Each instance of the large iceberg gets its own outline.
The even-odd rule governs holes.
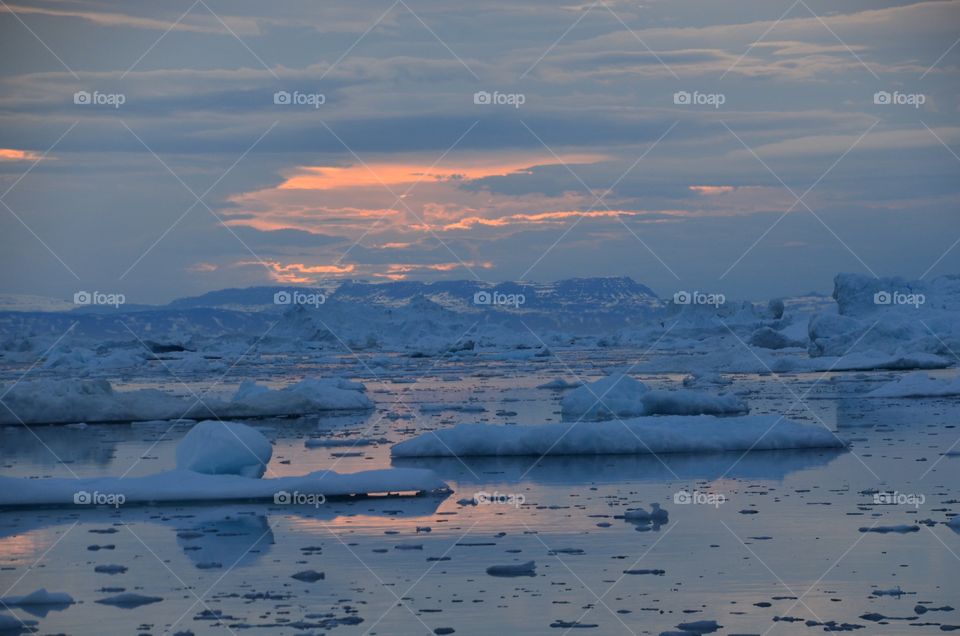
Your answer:
[[[831,355],[843,355],[852,351],[873,351],[891,354],[899,354],[919,352],[946,355],[960,347],[960,323],[955,319],[960,312],[960,276],[943,276],[930,281],[910,281],[899,278],[878,278],[857,274],[840,274],[835,277],[833,296],[837,303],[835,311],[821,312],[811,319],[809,325],[809,351],[812,356]]]
[[[428,432],[392,446],[391,453],[394,457],[507,456],[514,455],[598,455],[772,450],[845,447],[847,443],[825,427],[796,423],[774,415],[763,415],[720,418],[705,416],[656,416],[617,421],[511,426],[480,424],[460,424],[452,428]]]

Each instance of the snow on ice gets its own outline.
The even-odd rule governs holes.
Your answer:
[[[177,447],[177,469],[140,477],[116,477],[31,479],[0,476],[0,506],[56,505],[110,505],[115,507],[136,503],[219,501],[234,500],[267,500],[279,505],[304,503],[299,499],[321,502],[327,497],[346,496],[374,493],[424,492],[447,491],[447,486],[431,470],[410,468],[372,470],[349,474],[340,474],[330,471],[317,471],[305,475],[260,479],[271,452],[269,442],[256,430],[241,424],[226,422],[202,422],[187,434]]]
[[[614,417],[629,417],[651,415],[712,415],[743,414],[750,410],[739,398],[731,394],[714,395],[688,390],[651,390],[643,383],[625,374],[613,374],[574,390],[565,395],[561,403],[564,419],[593,420]]]
[[[5,390],[4,401],[8,408],[0,411],[0,424],[37,423],[110,422],[212,417],[225,418],[249,418],[288,415],[298,415],[337,410],[369,410],[374,405],[357,384],[338,379],[322,379],[308,378],[284,388],[274,389],[249,381],[242,383],[231,398],[225,399],[216,396],[178,397],[157,389],[116,390],[106,379],[24,380]]]
[[[729,417],[703,416],[656,416],[617,421],[517,426],[503,426],[483,424],[460,424],[452,428],[429,432],[394,445],[391,454],[397,457],[503,456],[516,455],[586,455],[775,450],[809,448],[843,448],[846,442],[824,427],[797,423],[772,415]]]

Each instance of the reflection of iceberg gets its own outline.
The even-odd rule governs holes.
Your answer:
[[[764,451],[819,448],[844,448],[847,443],[822,426],[797,423],[774,415],[760,415],[722,418],[703,415],[642,417],[612,422],[576,422],[569,424],[515,425],[459,424],[454,427],[430,431],[394,445],[391,450],[392,457],[540,456],[551,455],[632,455],[680,453],[706,453],[726,451]]]
[[[67,515],[45,510],[27,513],[22,510],[0,512],[0,540],[54,527],[79,525],[86,526],[111,525],[121,522],[126,525],[149,524],[165,526],[177,535],[177,543],[194,564],[221,563],[224,570],[233,566],[242,567],[254,564],[274,546],[273,529],[281,515],[287,522],[287,531],[311,532],[315,524],[328,524],[340,517],[360,515],[393,519],[432,518],[449,494],[414,498],[393,496],[359,497],[348,500],[332,500],[318,507],[293,505],[281,506],[261,503],[231,504],[213,508],[203,505],[188,506],[177,505],[178,514],[157,514],[157,509],[144,507],[115,510],[102,508],[79,508]],[[42,551],[42,545],[36,545],[37,555]]]
[[[906,428],[921,422],[935,421],[937,412],[942,410],[942,405],[933,400],[876,400],[857,397],[836,399],[836,425],[838,429],[860,428],[889,425]]]
[[[198,566],[207,566],[211,564],[219,564],[224,568],[251,565],[269,551],[274,542],[274,535],[266,517],[260,514],[242,513],[224,516],[222,511],[215,517],[206,516],[180,529],[177,534],[177,542],[191,560]]]
[[[845,452],[842,448],[799,450],[767,451],[752,453],[735,452],[684,454],[662,454],[659,458],[649,455],[627,456],[558,456],[541,458],[523,457],[410,458],[393,458],[392,463],[396,466],[430,468],[444,479],[461,483],[515,482],[522,478],[533,483],[552,484],[615,483],[645,481],[654,482],[675,481],[677,476],[682,480],[713,480],[722,476],[744,479],[767,479],[782,480],[790,473],[826,465]]]
[[[68,463],[80,463],[96,466],[107,466],[115,457],[117,441],[125,441],[126,437],[133,438],[132,429],[119,426],[116,432],[111,430],[109,439],[105,436],[93,433],[90,429],[76,429],[68,427],[49,427],[41,426],[29,428],[14,426],[0,427],[0,446],[2,446],[4,460],[15,459],[45,466],[59,465],[61,460]]]

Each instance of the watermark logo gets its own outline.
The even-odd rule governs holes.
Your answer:
[[[74,505],[109,505],[118,508],[125,503],[126,497],[121,493],[102,493],[98,491],[88,492],[90,491],[78,491],[73,494]]]
[[[518,508],[525,503],[525,496],[521,493],[500,493],[496,491],[490,493],[481,491],[474,494],[473,499],[477,505],[506,505]]]
[[[721,493],[717,493],[681,490],[674,494],[673,499],[675,504],[680,505],[689,505],[693,504],[700,505],[711,505],[718,509],[721,504],[726,503],[727,499],[725,495]]]
[[[874,92],[873,101],[875,105],[901,105],[912,106],[917,109],[926,102],[926,96],[922,93],[904,93],[897,91],[891,92],[883,91]]]
[[[891,492],[878,492],[873,494],[874,505],[910,505],[918,508],[925,503],[925,495],[913,493],[901,493],[897,491]]]
[[[907,293],[895,291],[882,291],[874,293],[874,305],[911,305],[918,309],[920,305],[925,304],[925,295],[921,293]]]
[[[105,293],[96,291],[92,292],[82,291],[77,291],[72,298],[75,305],[95,305],[112,306],[116,308],[125,303],[125,295],[121,293]]]
[[[77,105],[101,105],[112,106],[117,109],[126,102],[126,96],[122,93],[102,93],[98,91],[89,92],[87,91],[78,91],[73,94],[73,102]]]
[[[273,99],[273,104],[278,105],[311,106],[317,109],[326,102],[325,95],[320,93],[309,93],[298,91],[291,92],[282,90],[274,92]]]
[[[318,307],[326,302],[326,296],[322,293],[307,293],[296,290],[282,290],[274,293],[274,305],[310,305]]]
[[[495,290],[493,291],[479,291],[474,294],[473,299],[474,305],[513,306],[515,309],[524,304],[526,299],[524,294],[505,294]]]
[[[698,291],[689,292],[681,290],[673,294],[673,302],[677,305],[711,305],[715,307],[725,304],[726,300],[724,294],[716,293],[706,293]]]
[[[517,109],[527,101],[524,93],[502,93],[498,91],[491,92],[485,91],[478,91],[473,94],[473,100],[475,105],[503,105],[512,106]]]
[[[678,91],[673,94],[673,101],[675,105],[690,106],[688,105],[703,106],[713,106],[716,110],[727,101],[724,93],[702,93],[698,91],[688,92],[690,91]]]
[[[274,505],[306,505],[318,508],[326,503],[326,496],[320,493],[302,493],[298,491],[289,492],[287,491],[277,491],[274,495]]]

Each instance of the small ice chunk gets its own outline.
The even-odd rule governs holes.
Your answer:
[[[68,605],[74,603],[73,599],[69,594],[63,593],[50,593],[45,588],[41,588],[31,593],[23,596],[11,596],[0,599],[0,604],[8,606],[26,606],[49,605]]]
[[[535,576],[535,561],[529,561],[524,563],[504,565],[496,565],[488,567],[486,571],[488,575],[500,577],[527,576]]]
[[[712,633],[723,627],[713,620],[702,620],[683,623],[677,625],[678,629],[698,635]]]
[[[661,524],[668,522],[668,512],[660,507],[660,503],[651,503],[651,509],[649,512],[642,508],[633,510],[629,510],[624,514],[624,518],[629,521],[649,522],[653,522]]]
[[[895,533],[905,534],[906,533],[919,532],[920,529],[918,525],[892,525],[890,526],[885,526],[863,527],[859,528],[860,533],[878,533],[882,534]]]
[[[562,378],[558,378],[537,386],[538,389],[555,390],[564,390],[573,389],[582,386],[582,382],[578,380],[569,381]]]
[[[149,596],[128,592],[95,601],[96,603],[114,606],[126,609],[132,609],[140,606],[163,601],[163,597]]]

